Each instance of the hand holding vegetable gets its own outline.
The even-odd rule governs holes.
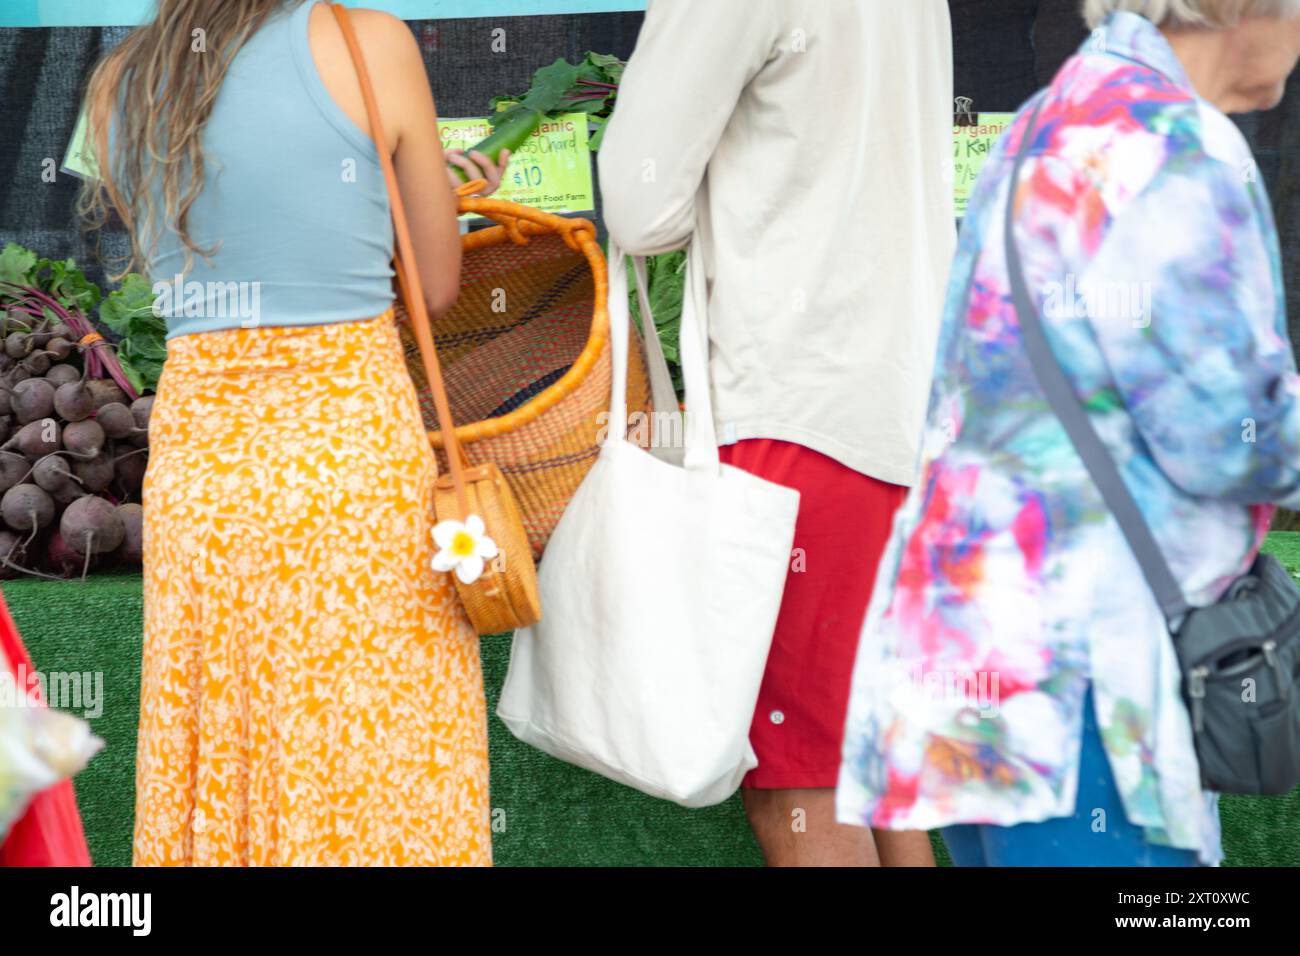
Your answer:
[[[585,113],[596,129],[589,143],[591,150],[597,149],[613,106],[625,63],[614,56],[588,53],[580,64],[574,65],[560,59],[534,73],[532,86],[526,94],[516,97],[494,97],[492,104],[493,112],[489,119],[493,131],[472,148],[470,154],[482,168],[476,170],[460,150],[447,152],[453,188],[477,178],[487,179],[490,186],[485,195],[496,189],[505,170],[510,154],[524,145],[546,119],[570,112]],[[495,179],[487,174],[489,170],[495,172]]]
[[[511,149],[501,149],[497,163],[476,148],[467,154],[463,149],[453,149],[445,152],[448,165],[448,177],[453,190],[466,182],[478,179],[486,180],[487,187],[475,195],[485,197],[496,191],[500,185],[511,156]]]

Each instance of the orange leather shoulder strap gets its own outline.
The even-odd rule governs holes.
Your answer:
[[[432,394],[445,446],[462,520],[467,516],[468,508],[464,473],[466,460],[456,434],[417,268],[403,268],[403,263],[417,263],[391,154],[388,149],[377,102],[362,52],[346,7],[331,3],[331,8],[339,25],[355,66],[367,112],[371,134],[378,152],[390,201],[398,248],[395,266]]]

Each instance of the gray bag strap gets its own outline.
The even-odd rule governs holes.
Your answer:
[[[1005,253],[1012,294],[1025,347],[1038,383],[1122,531],[1172,631],[1176,631],[1179,622],[1191,609],[1160,548],[1108,450],[1094,429],[1087,412],[1052,351],[1029,291],[1014,236],[1015,197],[1022,167],[1028,154],[1044,99],[1040,98],[1023,135],[1013,168],[1005,219]]]

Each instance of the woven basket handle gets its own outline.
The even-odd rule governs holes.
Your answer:
[[[464,476],[467,460],[456,434],[431,328],[418,270],[403,268],[403,262],[417,263],[392,159],[387,146],[378,106],[365,62],[346,8],[338,4],[330,4],[356,68],[373,138],[385,178],[399,250],[394,265],[425,369],[441,430],[462,520],[468,516],[468,501]]]

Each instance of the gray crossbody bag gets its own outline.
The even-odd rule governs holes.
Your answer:
[[[1203,787],[1217,792],[1239,794],[1288,794],[1300,780],[1300,590],[1282,565],[1271,555],[1259,554],[1249,573],[1234,581],[1217,604],[1197,608],[1188,604],[1138,506],[1074,390],[1054,356],[1027,286],[1013,230],[1015,188],[1038,121],[1039,102],[1015,159],[1005,222],[1005,253],[1013,297],[1026,350],[1038,382],[1121,529],[1165,617],[1182,671],[1184,698],[1189,708]]]

